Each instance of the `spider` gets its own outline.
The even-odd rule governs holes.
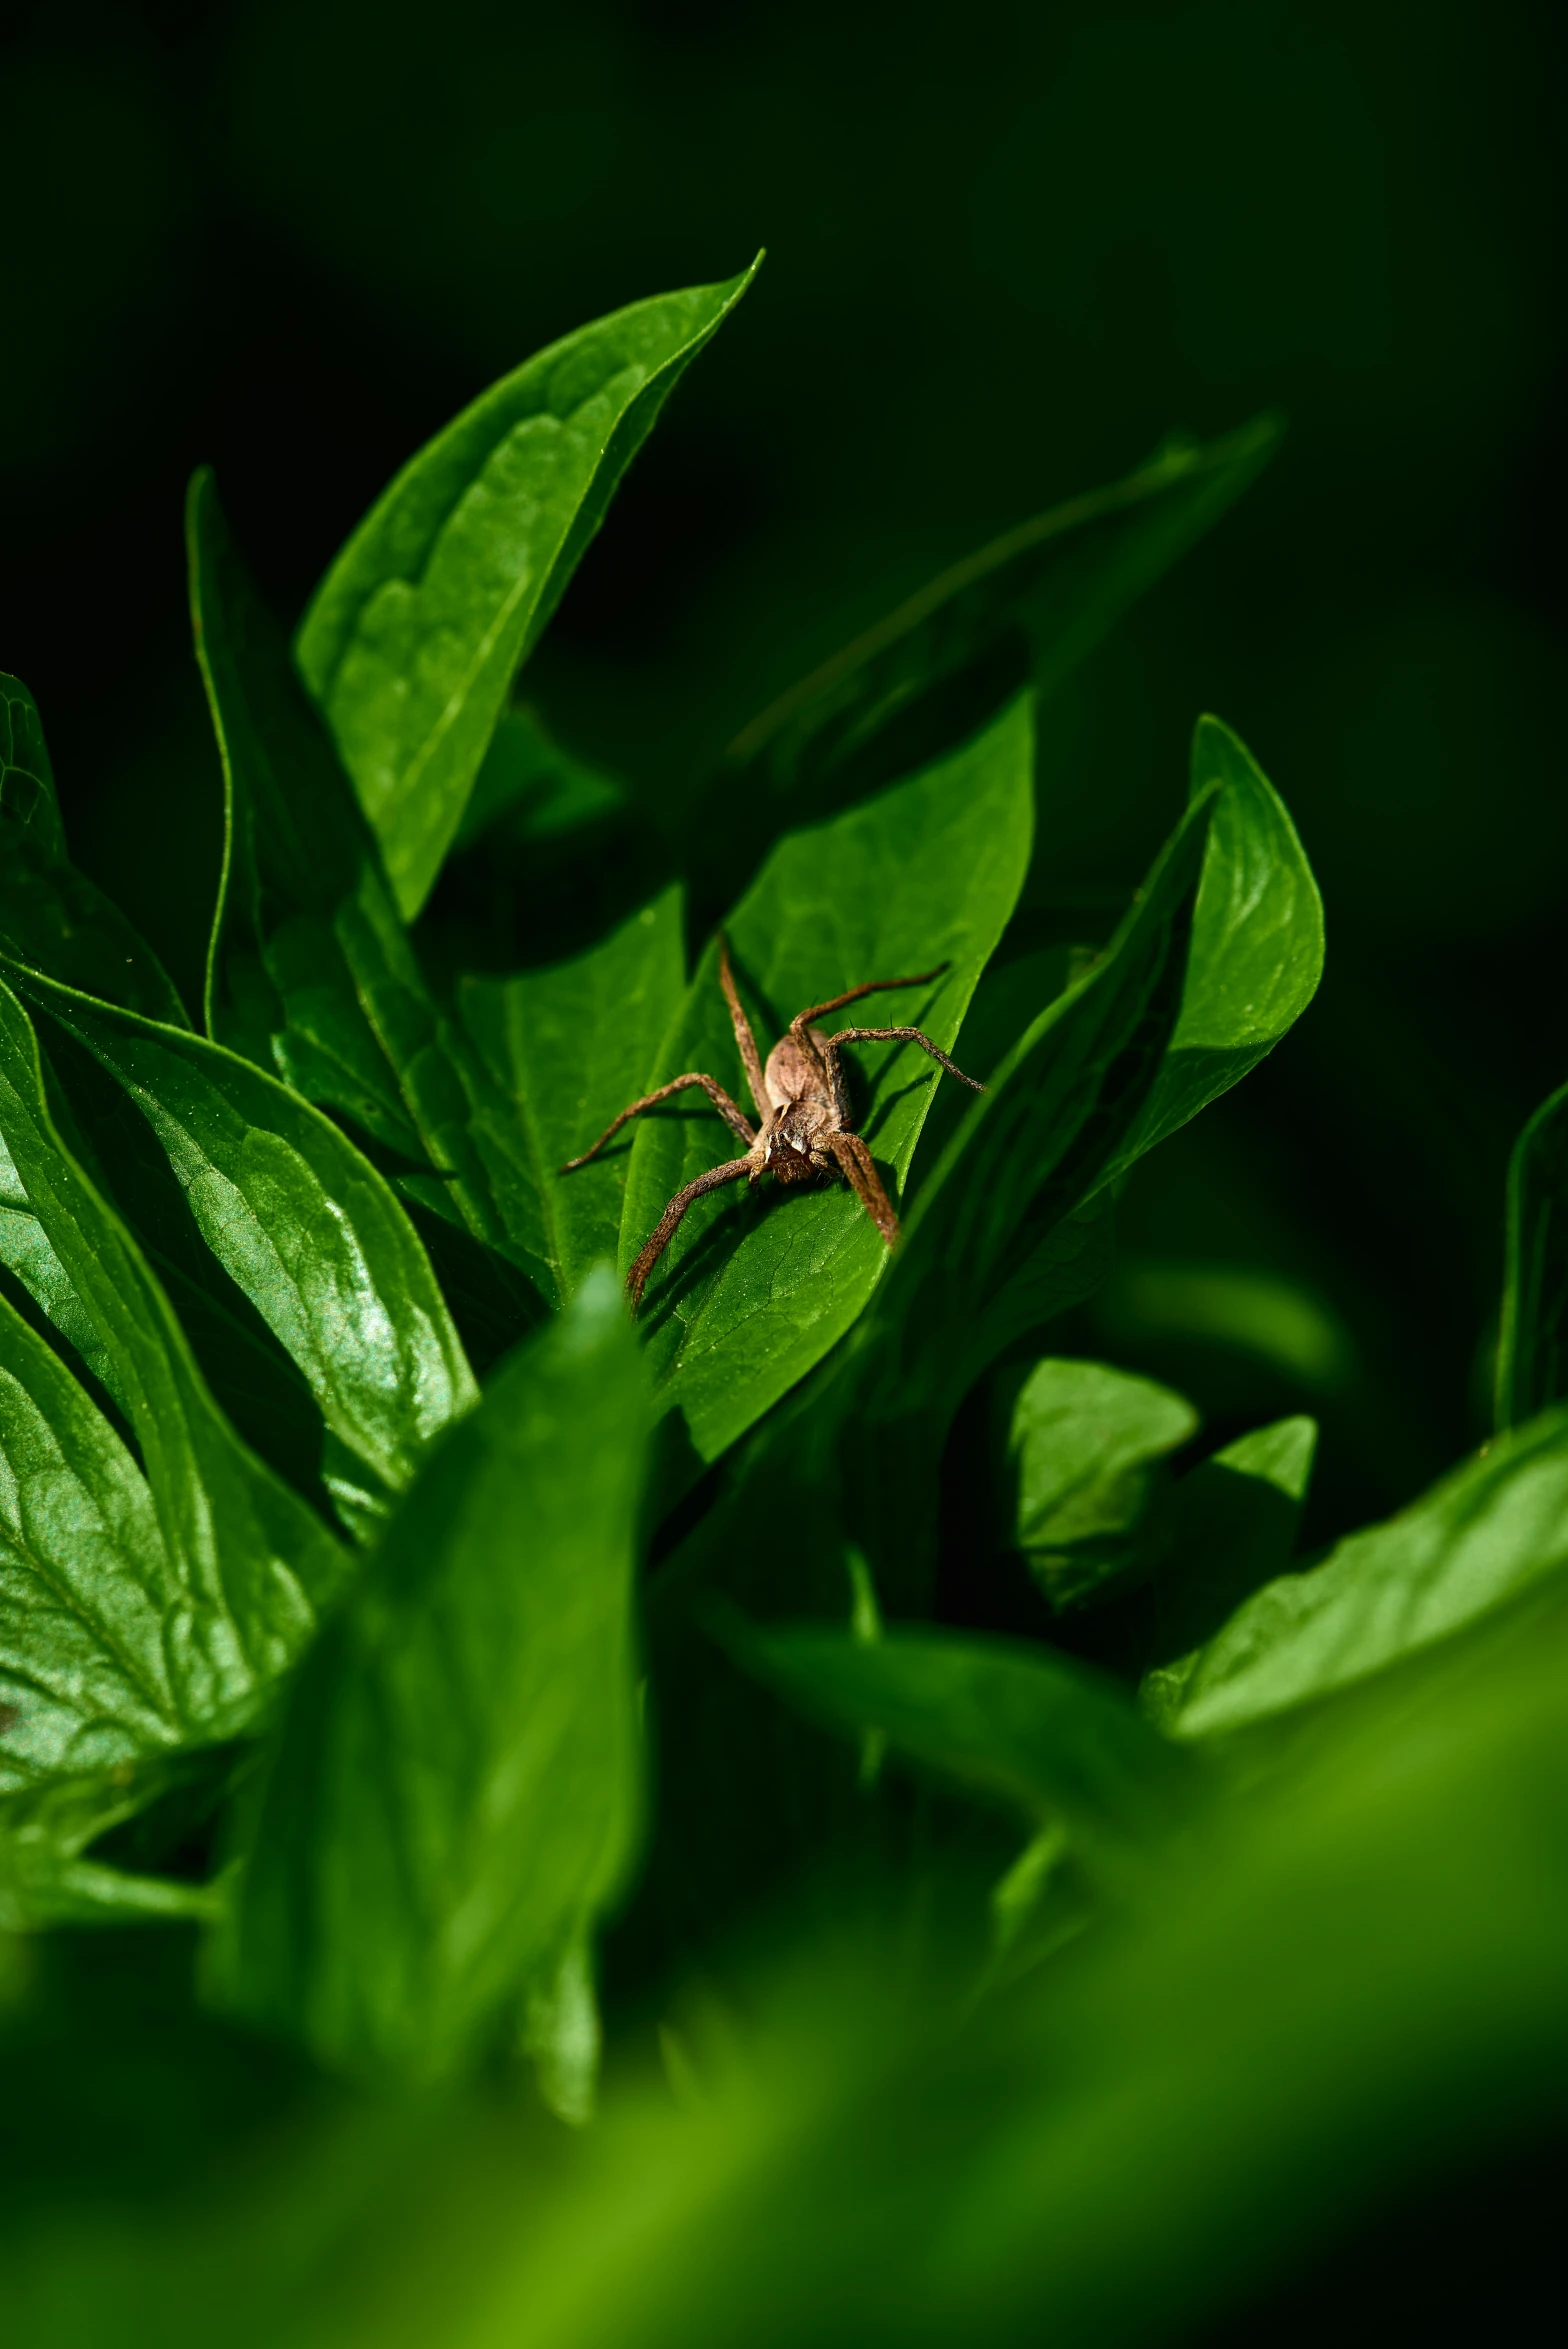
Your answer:
[[[624,1123],[687,1088],[700,1087],[746,1148],[745,1154],[702,1173],[673,1196],[628,1274],[627,1289],[635,1312],[647,1280],[690,1206],[707,1192],[744,1177],[753,1185],[765,1171],[785,1185],[817,1184],[836,1173],[846,1179],[890,1248],[898,1237],[898,1219],[864,1140],[850,1128],[850,1105],[838,1047],[850,1042],[905,1041],[916,1043],[954,1077],[979,1092],[987,1088],[965,1075],[918,1027],[848,1028],[826,1037],[812,1022],[871,993],[926,984],[949,965],[914,976],[866,982],[797,1014],[763,1065],[733,978],[726,940],[719,938],[719,974],[761,1129],[710,1074],[685,1072],[624,1108],[589,1150],[560,1169],[564,1175],[590,1162]]]

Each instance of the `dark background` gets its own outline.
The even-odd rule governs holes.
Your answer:
[[[1328,900],[1330,971],[1318,1004],[1273,1062],[1139,1175],[1124,1206],[1128,1273],[1076,1338],[1185,1382],[1219,1432],[1286,1408],[1318,1409],[1326,1430],[1313,1530],[1319,1538],[1405,1499],[1483,1427],[1507,1148],[1524,1115],[1568,1070],[1561,964],[1568,842],[1562,759],[1560,324],[1553,296],[1562,84],[1557,12],[1508,0],[1237,0],[1211,5],[674,5],[275,0],[273,5],[12,8],[5,68],[6,305],[0,379],[4,664],[40,698],[75,847],[193,986],[218,848],[218,790],[184,620],[180,501],[191,466],[209,458],[263,583],[290,614],[385,477],[448,414],[539,344],[620,302],[770,258],[754,293],[671,406],[573,589],[533,674],[538,698],[570,742],[652,779],[680,777],[776,689],[941,564],[1028,512],[1130,467],[1174,425],[1212,433],[1272,405],[1291,418],[1284,456],[1045,715],[1039,857],[1065,889],[1127,885],[1180,803],[1191,720],[1214,707],[1243,733],[1296,812]]]

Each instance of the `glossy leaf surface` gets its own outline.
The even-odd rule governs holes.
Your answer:
[[[726,926],[738,980],[763,1057],[797,1011],[867,980],[950,967],[924,986],[868,999],[842,1014],[842,1025],[921,1025],[942,1048],[953,1050],[971,991],[1009,916],[1026,868],[1030,846],[1032,729],[1027,701],[1020,701],[964,749],[850,814],[782,841]],[[856,1198],[843,1186],[785,1194],[768,1181],[752,1196],[739,1184],[697,1203],[650,1281],[642,1310],[662,1404],[680,1406],[700,1456],[712,1459],[826,1352],[860,1312],[887,1264],[887,1248]],[[621,1246],[623,1267],[636,1255],[670,1197],[702,1170],[735,1156],[742,1145],[695,1091],[640,1121],[630,1163]],[[871,1044],[845,1048],[861,1131],[896,1200],[937,1082],[951,1083],[916,1045]],[[659,1078],[705,1069],[752,1113],[711,944],[659,1059]]]
[[[304,1374],[326,1424],[384,1495],[402,1489],[429,1438],[474,1400],[477,1389],[424,1249],[388,1184],[328,1119],[244,1059],[204,1039],[159,1026],[35,981],[27,992],[108,1069],[148,1120],[182,1189],[204,1241]]]
[[[538,1190],[542,1251],[563,1298],[577,1287],[593,1264],[617,1256],[631,1140],[624,1132],[601,1157],[565,1176],[564,1163],[587,1149],[625,1105],[648,1089],[663,1038],[681,1007],[685,981],[681,895],[673,888],[622,925],[601,946],[566,963],[500,980],[468,978],[459,996],[464,1023],[485,1067],[490,1090],[474,1129],[485,1152],[513,1160]]]
[[[747,289],[751,273],[636,304],[554,343],[495,385],[411,460],[353,534],[317,590],[297,637],[298,660],[383,849],[397,904],[408,919],[420,909],[456,831],[518,667],[536,641],[603,518],[618,481],[684,370]]]
[[[1192,1659],[1179,1691],[1167,1690],[1168,1726],[1178,1735],[1195,1737],[1236,1728],[1346,1687],[1446,1637],[1568,1562],[1568,1415],[1560,1408],[1497,1440],[1394,1519],[1342,1541],[1323,1564],[1306,1573],[1282,1577],[1259,1590]]]
[[[496,1375],[479,1407],[448,1434],[403,1502],[359,1591],[325,1636],[297,1685],[268,1776],[220,1965],[233,1999],[251,2015],[300,2032],[324,2059],[356,2069],[439,2074],[470,2053],[564,1952],[621,1881],[636,1830],[641,1772],[632,1616],[633,1549],[646,1415],[645,1372],[608,1267]]]
[[[1506,1256],[1496,1379],[1496,1423],[1501,1430],[1518,1424],[1568,1395],[1568,1087],[1552,1095],[1528,1122],[1515,1148],[1508,1175]]]
[[[27,1201],[102,1348],[140,1451],[167,1568],[158,1598],[159,1632],[178,1718],[194,1743],[217,1738],[253,1715],[276,1679],[314,1633],[318,1607],[342,1581],[347,1559],[316,1516],[242,1445],[213,1402],[170,1306],[134,1240],[64,1147],[46,1102],[34,1033],[17,996],[0,985],[0,1127]]]

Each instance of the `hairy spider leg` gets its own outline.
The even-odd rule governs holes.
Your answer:
[[[562,1174],[576,1169],[589,1162],[627,1121],[661,1103],[683,1089],[701,1087],[738,1137],[750,1145],[756,1141],[756,1130],[739,1106],[711,1076],[701,1072],[686,1072],[623,1109],[588,1150],[559,1169]]]
[[[972,1089],[983,1092],[988,1089],[980,1081],[969,1078],[923,1031],[915,1027],[904,1026],[885,1028],[853,1028],[840,1031],[831,1037],[822,1039],[825,1050],[834,1055],[840,1045],[851,1042],[874,1041],[907,1041],[916,1043],[948,1072]]]
[[[765,1087],[763,1065],[751,1026],[738,996],[730,961],[727,939],[721,933],[718,940],[720,981],[728,1004],[735,1036],[758,1116],[765,1121],[769,1114],[769,1103]]]
[[[823,1147],[831,1154],[887,1245],[891,1248],[899,1236],[899,1220],[865,1143],[858,1135],[846,1131],[825,1137]]]
[[[748,1155],[708,1170],[688,1184],[670,1200],[657,1226],[635,1261],[627,1278],[627,1289],[634,1312],[639,1306],[647,1277],[669,1243],[689,1207],[704,1193],[752,1173],[752,1156]]]
[[[837,1062],[825,1047],[827,1040],[809,1025],[820,1017],[874,992],[927,984],[951,966],[947,961],[925,973],[863,983],[829,1000],[809,1007],[795,1016],[790,1025],[790,1034],[803,1044],[831,1080],[842,1113],[847,1117],[848,1101]]]

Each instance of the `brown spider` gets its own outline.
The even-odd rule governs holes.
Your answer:
[[[689,1207],[706,1192],[745,1176],[753,1185],[765,1171],[784,1184],[815,1184],[836,1173],[847,1180],[890,1247],[898,1236],[898,1219],[864,1140],[849,1127],[850,1103],[837,1048],[853,1041],[907,1041],[917,1043],[944,1069],[979,1092],[987,1088],[965,1075],[918,1027],[849,1028],[827,1037],[810,1023],[872,992],[925,984],[949,966],[944,963],[928,973],[865,983],[798,1013],[764,1065],[734,983],[726,940],[719,938],[719,973],[751,1093],[761,1121],[760,1131],[714,1078],[703,1072],[685,1072],[623,1109],[589,1150],[559,1170],[564,1174],[588,1163],[625,1122],[687,1088],[701,1087],[730,1127],[747,1145],[745,1155],[714,1167],[685,1186],[671,1200],[628,1275],[627,1288],[635,1311],[648,1277]]]

